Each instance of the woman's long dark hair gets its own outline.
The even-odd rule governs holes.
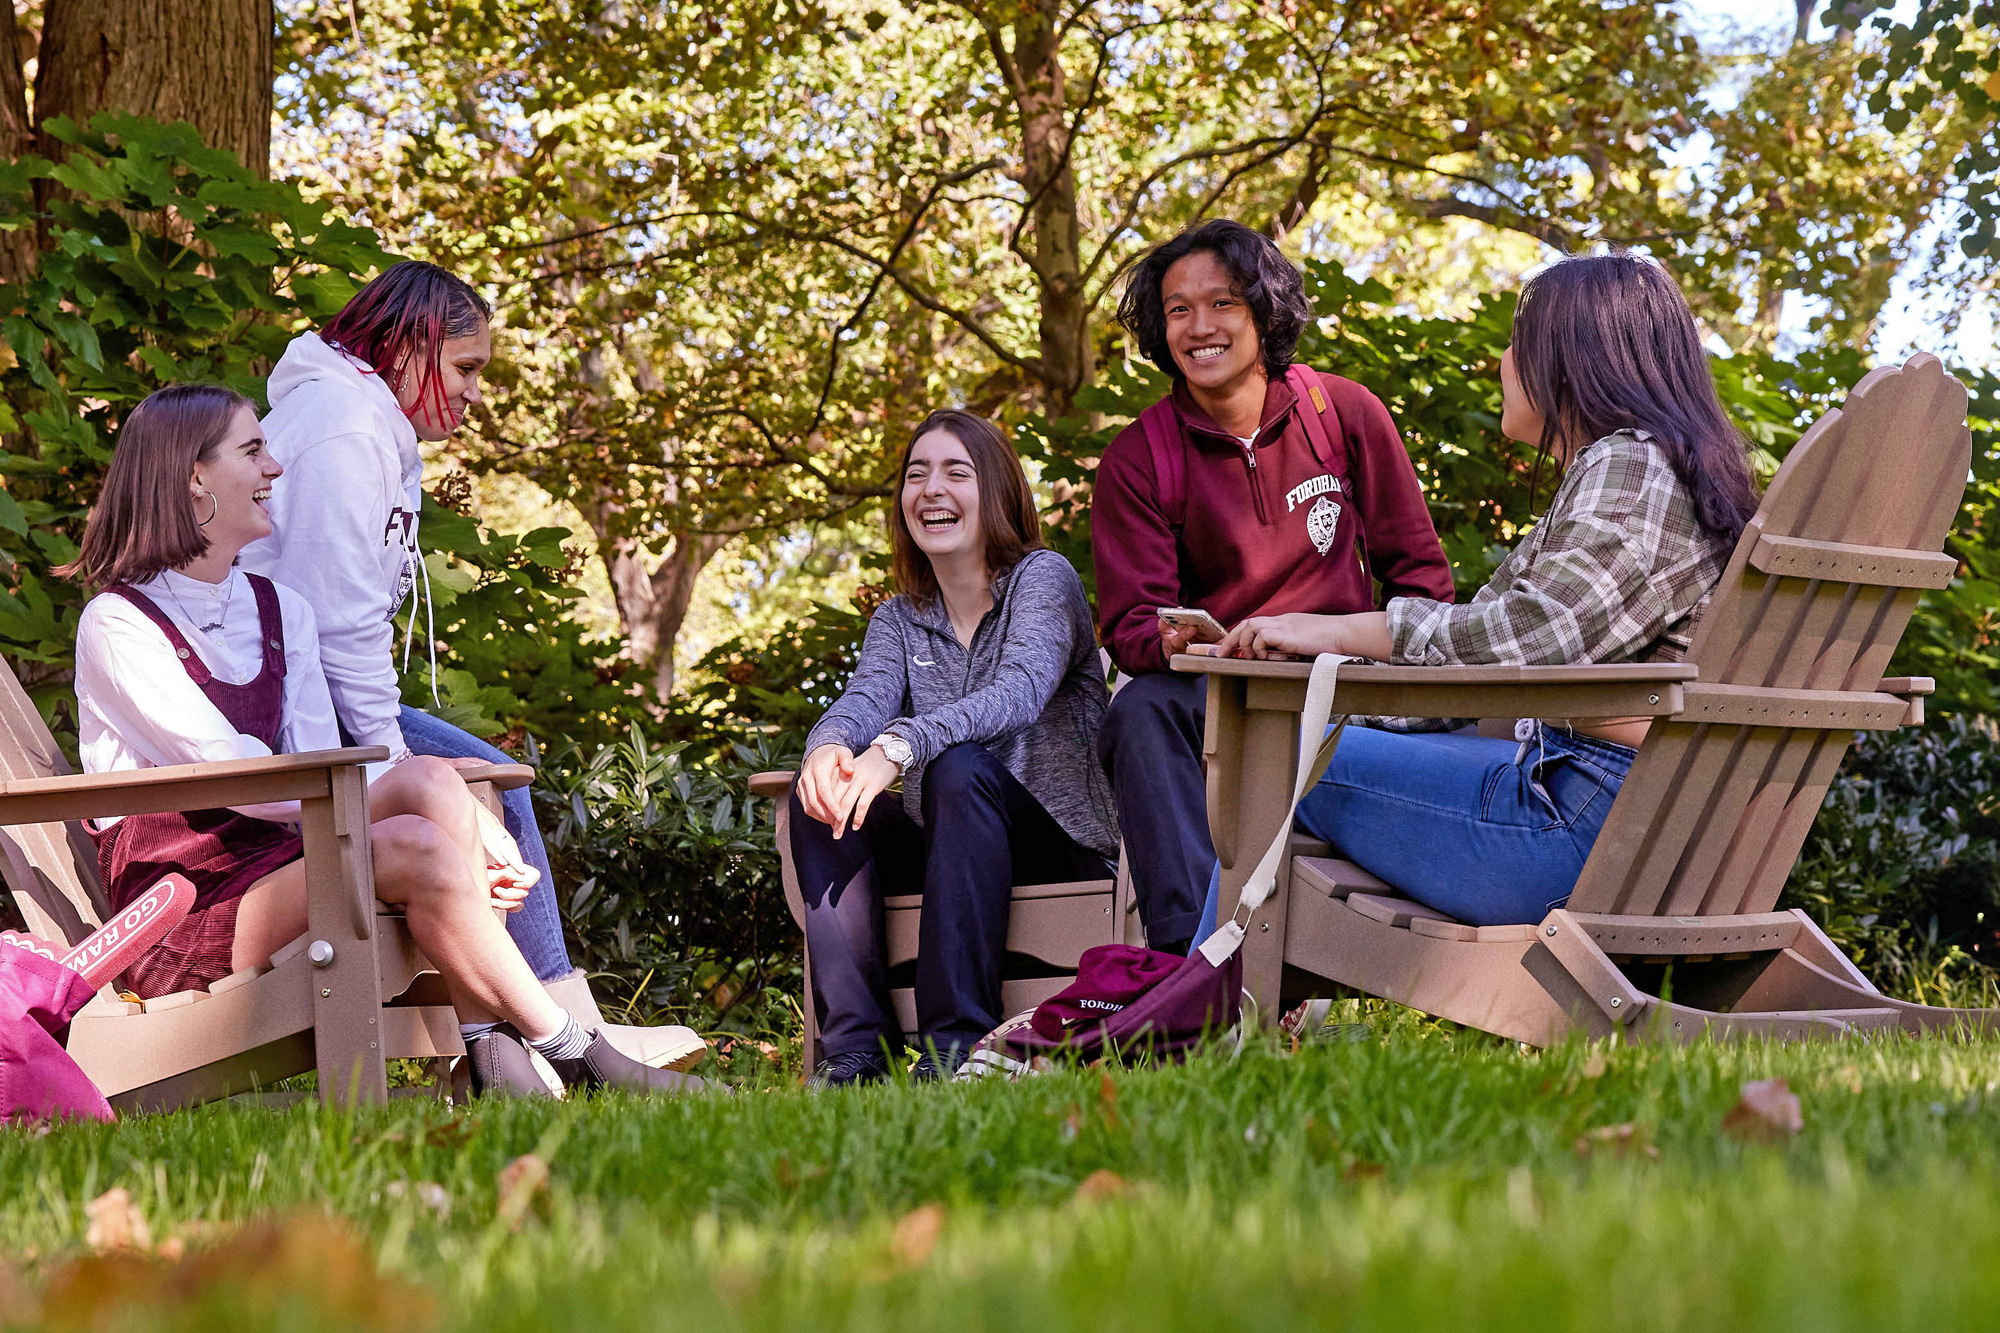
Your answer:
[[[914,541],[902,505],[902,481],[917,442],[932,431],[945,431],[967,448],[978,483],[980,521],[985,540],[985,558],[989,571],[996,576],[1013,568],[1027,552],[1043,546],[1038,512],[1019,457],[1005,432],[994,423],[973,413],[950,408],[932,412],[913,432],[901,458],[896,476],[897,493],[890,506],[889,523],[893,574],[898,590],[916,602],[927,602],[938,596],[938,584],[930,559]]]
[[[1696,323],[1674,278],[1657,264],[1626,252],[1562,259],[1528,281],[1521,295],[1512,332],[1514,368],[1529,401],[1545,422],[1539,446],[1544,458],[1562,448],[1564,457],[1619,429],[1644,429],[1664,449],[1677,475],[1690,490],[1700,524],[1719,539],[1733,544],[1758,505],[1743,438],[1723,413]]]
[[[400,396],[400,379],[415,372],[419,377],[412,413],[434,394],[439,420],[446,419],[441,388],[441,360],[444,341],[474,334],[490,320],[491,307],[474,288],[447,270],[423,261],[404,261],[393,265],[364,286],[320,333],[327,343],[365,361]]]

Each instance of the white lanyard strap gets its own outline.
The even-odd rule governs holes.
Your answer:
[[[1272,841],[1242,889],[1235,912],[1199,948],[1212,966],[1219,966],[1242,945],[1251,916],[1269,898],[1292,831],[1293,813],[1307,791],[1317,782],[1331,761],[1339,736],[1348,719],[1343,713],[1330,733],[1327,729],[1332,716],[1338,664],[1351,659],[1337,654],[1321,654],[1313,663],[1302,713],[1297,751],[1300,761],[1293,797]]]

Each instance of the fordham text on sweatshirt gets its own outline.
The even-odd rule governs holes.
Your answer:
[[[1224,431],[1195,406],[1184,385],[1172,397],[1185,446],[1185,522],[1178,535],[1168,521],[1145,432],[1136,420],[1113,440],[1097,469],[1091,514],[1101,635],[1122,672],[1137,674],[1166,670],[1156,617],[1163,605],[1207,609],[1226,629],[1249,617],[1299,612],[1333,614],[1369,611],[1394,597],[1412,596],[1450,603],[1454,584],[1412,464],[1387,407],[1361,384],[1318,372],[1329,405],[1321,416],[1335,457],[1318,457],[1298,416],[1309,410],[1282,377],[1269,381],[1259,428],[1248,445]]]

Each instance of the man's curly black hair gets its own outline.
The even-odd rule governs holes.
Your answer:
[[[1171,353],[1167,339],[1162,283],[1171,265],[1195,252],[1213,253],[1231,274],[1232,288],[1247,302],[1259,335],[1262,361],[1270,378],[1281,378],[1290,364],[1299,338],[1315,313],[1305,292],[1302,272],[1283,257],[1276,244],[1264,234],[1233,220],[1214,219],[1184,231],[1151,251],[1133,268],[1116,315],[1121,325],[1137,339],[1141,353],[1178,383],[1184,378]]]

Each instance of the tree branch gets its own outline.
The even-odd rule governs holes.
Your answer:
[[[1421,205],[1423,215],[1434,220],[1449,217],[1462,217],[1480,221],[1494,227],[1525,234],[1566,253],[1573,253],[1583,241],[1573,231],[1552,219],[1533,219],[1518,211],[1446,197],[1427,201]]]

